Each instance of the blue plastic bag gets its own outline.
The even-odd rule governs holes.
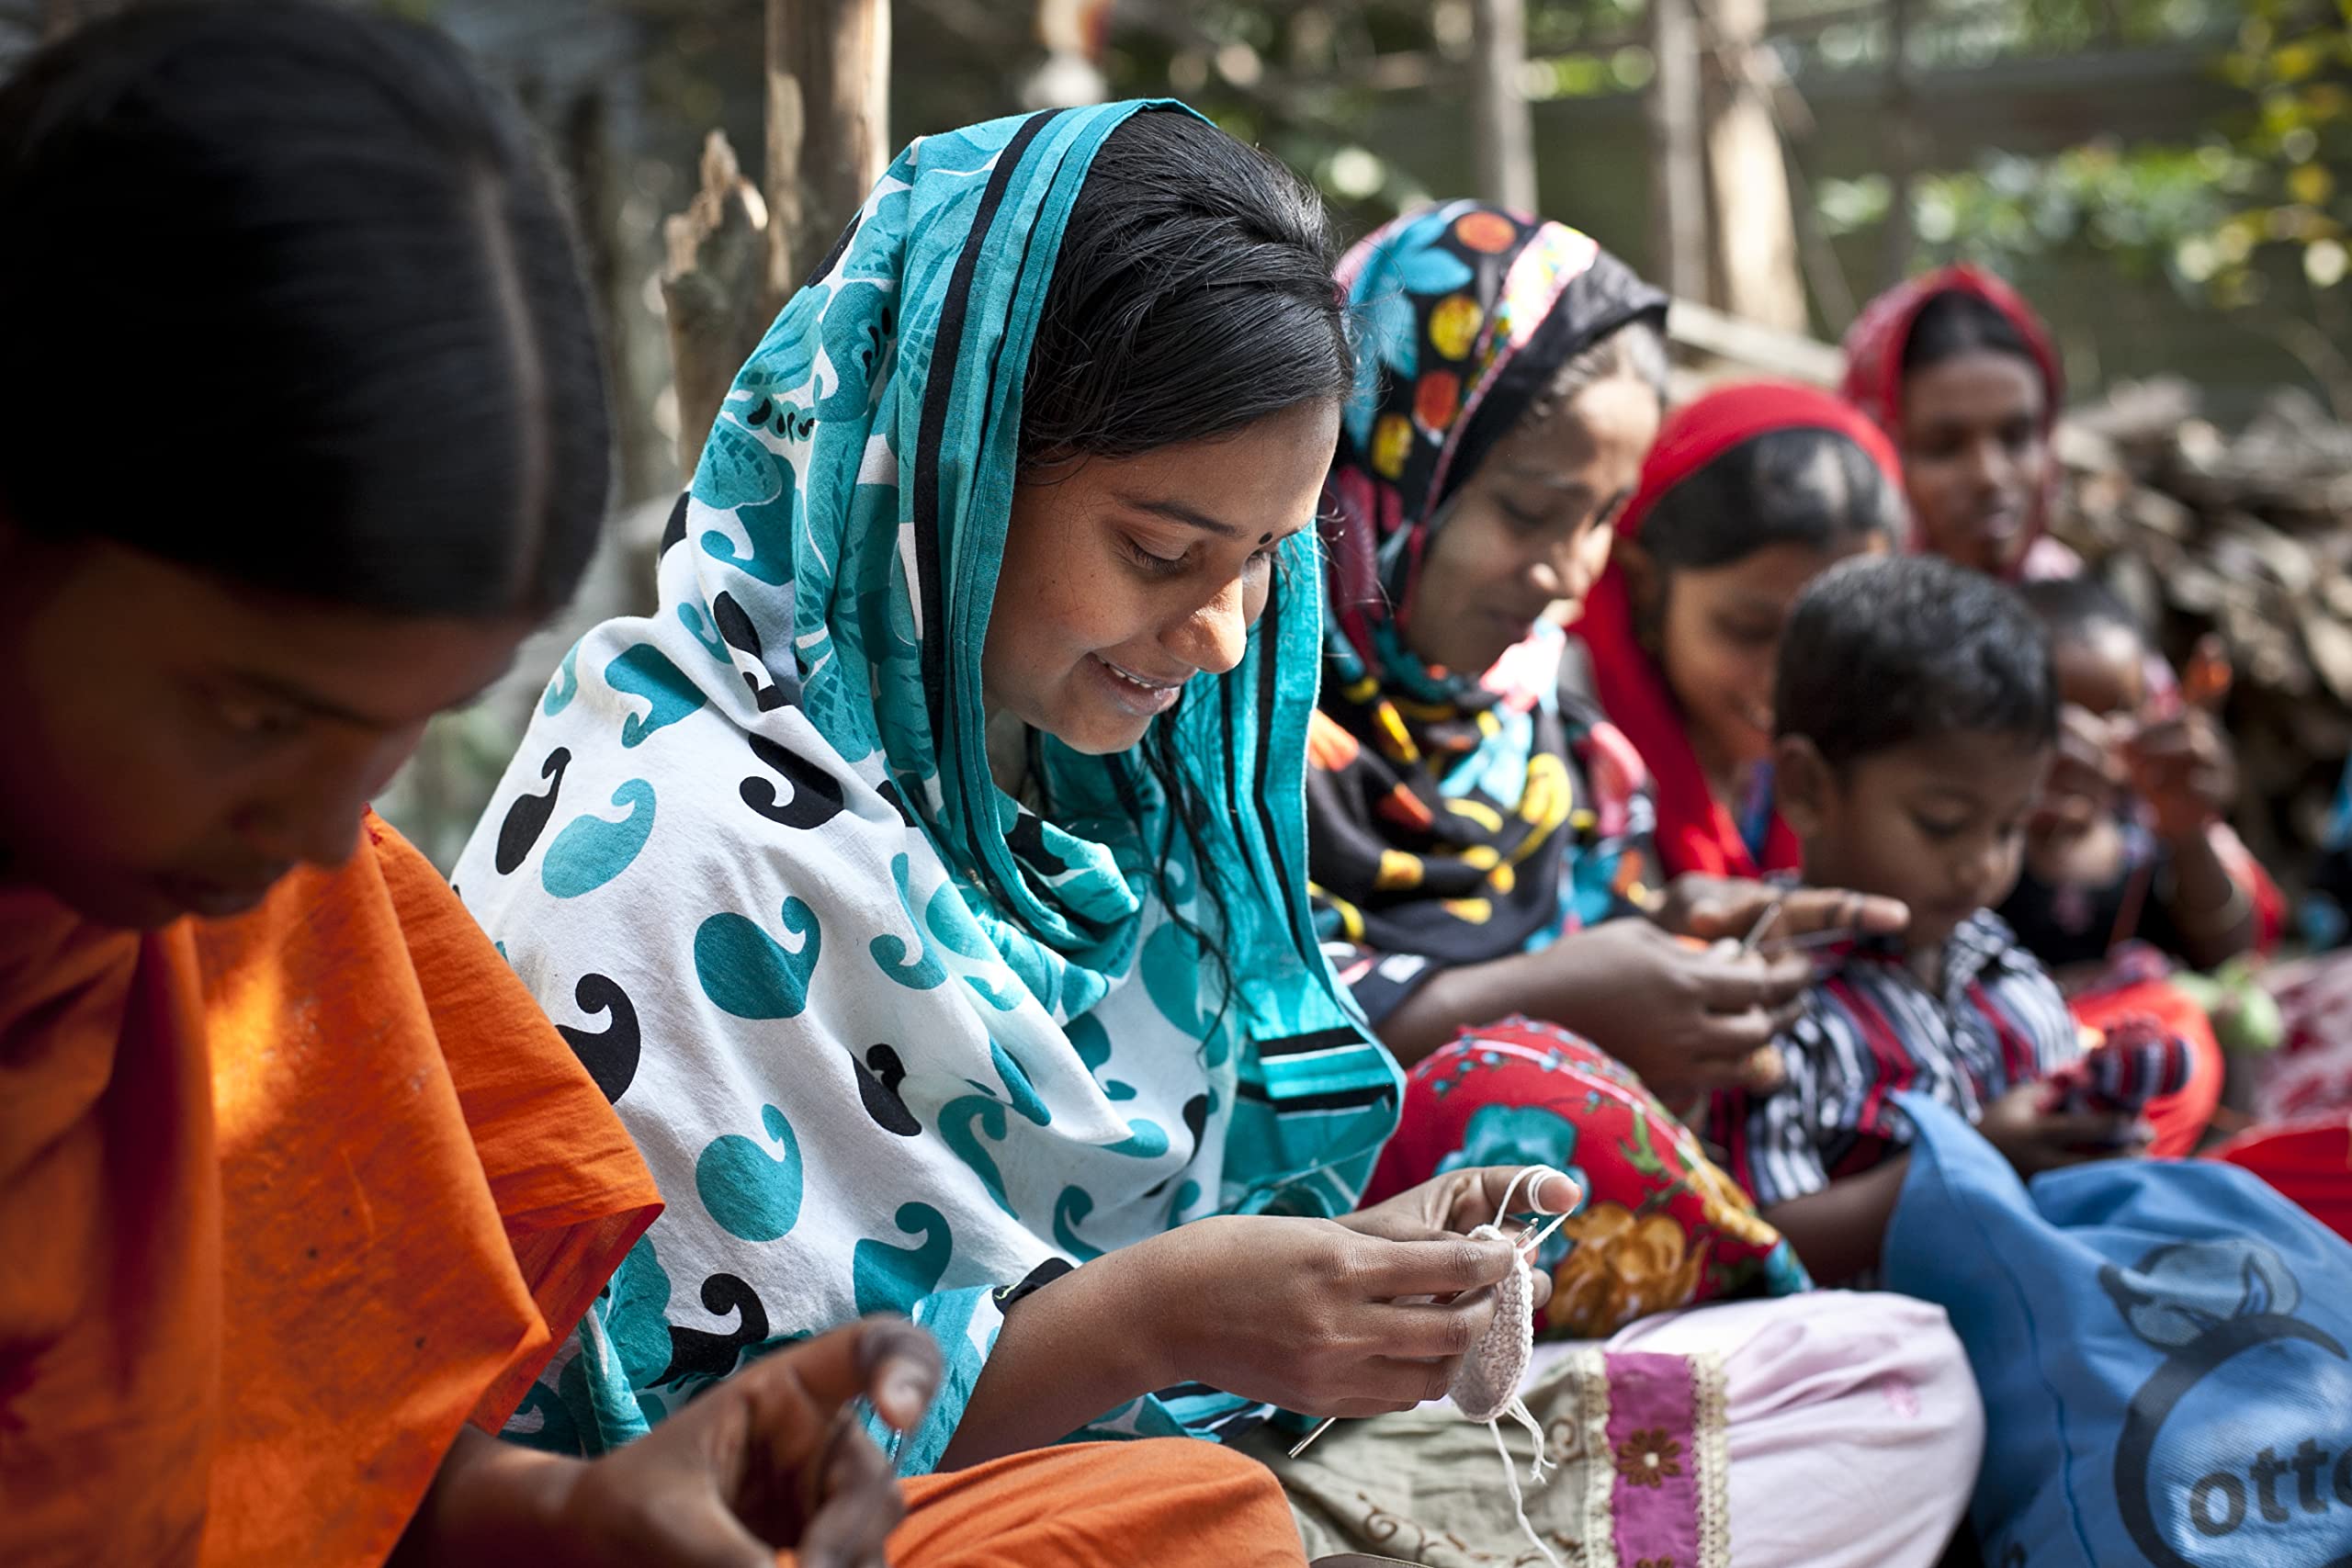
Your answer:
[[[2352,1248],[2245,1170],[2207,1162],[2107,1162],[2041,1175],[2028,1188],[1964,1118],[1908,1094],[1901,1099],[1919,1134],[1883,1258],[1887,1287],[1943,1305],[1967,1349],[1987,1408],[1986,1457],[1971,1512],[1987,1568],[2346,1568],[2352,1563]]]

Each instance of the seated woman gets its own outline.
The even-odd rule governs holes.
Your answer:
[[[884,1319],[785,1348],[636,1450],[588,1462],[493,1440],[554,1346],[657,1213],[661,1199],[600,1089],[639,1044],[616,992],[599,982],[607,1028],[558,1032],[430,867],[361,805],[409,751],[426,719],[493,680],[534,623],[570,596],[592,551],[605,500],[609,431],[587,294],[524,119],[437,35],[356,10],[284,4],[152,7],[95,24],[28,59],[0,105],[0,682],[15,731],[0,756],[0,1559],[17,1568],[71,1564],[486,1562],[756,1568],[789,1547],[810,1567],[876,1562],[902,1505],[887,1464],[841,1416],[863,1396],[894,1427],[914,1427],[940,1373],[927,1336]],[[1238,1458],[1172,1443],[1052,1457],[920,1491],[892,1561],[920,1563],[988,1541],[1022,1562],[1123,1562],[1135,1532],[1182,1514],[1158,1562],[1299,1563],[1302,1551],[1275,1486]]]
[[[1569,1170],[1589,1198],[1538,1255],[1555,1284],[1543,1321],[1553,1334],[1610,1341],[1594,1364],[1574,1350],[1529,1394],[1571,1469],[1528,1505],[1543,1540],[1577,1542],[1609,1517],[1580,1510],[1579,1461],[1642,1480],[1668,1443],[1693,1457],[1709,1450],[1705,1430],[1669,1424],[1605,1439],[1596,1410],[1689,1407],[1690,1379],[1720,1366],[1727,1396],[1729,1541],[1645,1532],[1630,1502],[1611,1529],[1619,1562],[1934,1562],[1973,1467],[1973,1396],[1945,1327],[1883,1296],[1786,1300],[1687,1314],[1657,1390],[1636,1391],[1614,1353],[1687,1303],[1802,1286],[1793,1257],[1643,1081],[1679,1092],[1740,1074],[1774,1025],[1781,985],[1812,976],[1802,956],[1776,964],[1676,940],[1668,923],[1745,937],[1770,904],[1772,890],[1710,876],[1679,879],[1653,924],[1637,905],[1660,903],[1640,760],[1610,724],[1564,687],[1571,647],[1551,616],[1583,604],[1657,427],[1664,370],[1660,297],[1577,231],[1457,201],[1398,220],[1355,247],[1340,271],[1365,321],[1370,367],[1349,410],[1327,500],[1333,607],[1320,708],[1310,734],[1309,851],[1327,945],[1385,1038],[1414,1065],[1401,1126],[1376,1169],[1369,1199],[1455,1168],[1529,1161]],[[1451,1488],[1493,1483],[1487,1436],[1426,1414],[1346,1428],[1283,1470],[1310,1529],[1403,1557],[1438,1538],[1523,1562],[1524,1541],[1447,1517]],[[1888,1381],[1916,1392],[1947,1449],[1912,1451],[1905,1472],[1952,1478],[1868,1540],[1834,1540],[1774,1503],[1823,1471],[1822,1433],[1839,1424],[1880,1445],[1852,1477],[1857,1491],[1925,1427],[1886,1422],[1869,1347],[1896,1343],[1910,1360]],[[1792,898],[1792,923],[1900,926],[1901,907],[1814,892]],[[1797,1342],[1799,1320],[1824,1325],[1800,1382],[1758,1350]],[[1703,1461],[1688,1471],[1699,1493],[1714,1484]]]
[[[1568,642],[1552,615],[1581,607],[1611,546],[1610,524],[1635,491],[1663,400],[1662,297],[1577,231],[1460,201],[1401,219],[1360,243],[1340,270],[1366,320],[1374,372],[1350,412],[1329,491],[1332,615],[1320,708],[1310,734],[1309,862],[1328,949],[1376,1031],[1414,1073],[1402,1128],[1385,1154],[1371,1196],[1401,1190],[1463,1158],[1570,1161],[1575,1127],[1544,1109],[1626,1072],[1672,1105],[1746,1076],[1812,975],[1801,954],[1773,962],[1683,939],[1693,903],[1717,903],[1713,936],[1745,935],[1773,897],[1770,889],[1705,878],[1664,891],[1648,848],[1652,809],[1640,756],[1566,685]],[[1724,1248],[1719,1290],[1798,1282],[1767,1229],[1694,1203],[1691,1239]],[[1657,1312],[1694,1299],[1679,1288],[1565,1297],[1551,1326],[1589,1337],[1613,1331],[1634,1304]],[[1807,893],[1795,901],[1799,922],[1860,918],[1900,924],[1900,910]],[[1599,1235],[1577,1223],[1553,1243],[1546,1261],[1611,1272]],[[1485,1027],[1521,1014],[1545,1021],[1530,1034]],[[1558,1041],[1556,1024],[1599,1049]]]
[[[1897,286],[1872,301],[1847,333],[1842,395],[1881,427],[1895,446],[1915,527],[1914,547],[2003,580],[2074,575],[2082,569],[2079,558],[2046,535],[2059,473],[2051,440],[2064,400],[2064,376],[2047,331],[2024,299],[1998,278],[1971,265],[1942,268]]]
[[[1740,1077],[1810,974],[1801,960],[1771,964],[1677,939],[1745,934],[1773,897],[1769,888],[1701,878],[1669,886],[1652,862],[1652,806],[1641,760],[1616,729],[1573,694],[1567,640],[1555,621],[1583,605],[1659,424],[1665,374],[1662,296],[1576,231],[1459,201],[1399,220],[1358,244],[1340,274],[1367,321],[1371,378],[1351,410],[1329,487],[1332,616],[1320,708],[1310,734],[1309,865],[1328,950],[1381,1037],[1408,1066],[1424,1060],[1462,1026],[1521,1012],[1563,1022],[1620,1058],[1670,1100]],[[1806,894],[1788,913],[1789,927],[1854,916],[1844,898]],[[1861,918],[1900,918],[1874,905]]]
[[[943,1343],[948,1369],[929,1418],[893,1447],[902,1472],[953,1469],[1085,1432],[1238,1437],[1272,1410],[1365,1416],[1436,1395],[1484,1329],[1512,1248],[1461,1234],[1491,1218],[1516,1170],[1462,1171],[1376,1211],[1349,1213],[1396,1109],[1396,1067],[1351,1022],[1317,947],[1305,897],[1300,778],[1320,621],[1310,525],[1352,367],[1318,200],[1283,168],[1182,109],[1126,104],[1006,119],[916,141],[874,190],[834,261],[789,302],[729,395],[662,561],[660,614],[593,630],[565,662],[457,876],[530,988],[569,1021],[620,996],[644,1045],[615,1100],[673,1201],[549,1371],[537,1440],[594,1450],[635,1438],[779,1347],[878,1308],[910,1312]],[[1522,1195],[1555,1212],[1575,1197],[1557,1176]]]
[[[1900,473],[1888,440],[1849,406],[1814,388],[1758,382],[1714,390],[1675,412],[1645,462],[1640,491],[1617,521],[1611,557],[1576,629],[1591,660],[1593,687],[1609,719],[1634,742],[1656,784],[1657,855],[1666,872],[1751,877],[1796,870],[1799,845],[1774,808],[1770,771],[1775,660],[1781,629],[1804,585],[1839,559],[1889,550],[1905,532]]]

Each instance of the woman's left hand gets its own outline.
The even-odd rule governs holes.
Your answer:
[[[1402,1242],[1467,1233],[1483,1224],[1503,1224],[1500,1207],[1508,1192],[1512,1213],[1555,1215],[1571,1212],[1582,1196],[1575,1182],[1562,1173],[1538,1167],[1497,1166],[1459,1169],[1442,1174],[1373,1206],[1337,1218],[1339,1224],[1359,1233]],[[1541,1307],[1550,1295],[1550,1278],[1544,1269],[1534,1270],[1534,1304]]]
[[[2225,732],[2208,712],[2191,707],[2173,716],[2142,726],[2123,742],[2122,754],[2135,790],[2147,801],[2156,819],[2156,831],[2169,840],[2194,836],[2226,814],[2237,795],[2238,774],[2233,750]]]
[[[1744,942],[1776,900],[1781,907],[1763,936],[1766,942],[1835,931],[1850,931],[1859,935],[1895,935],[1907,929],[1911,914],[1900,901],[1841,889],[1781,886],[1758,881],[1685,873],[1668,886],[1664,900],[1650,918],[1667,931],[1704,942]]]

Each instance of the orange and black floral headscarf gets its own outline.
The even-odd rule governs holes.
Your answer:
[[[1396,220],[1351,249],[1338,274],[1364,328],[1360,371],[1325,497],[1329,582],[1324,684],[1310,738],[1309,863],[1322,909],[1344,929],[1327,933],[1376,948],[1465,962],[1514,951],[1564,918],[1562,831],[1596,815],[1576,799],[1569,769],[1585,731],[1571,735],[1555,703],[1562,635],[1546,623],[1489,671],[1446,671],[1422,664],[1403,640],[1420,564],[1454,493],[1570,360],[1631,321],[1662,322],[1668,299],[1577,230],[1460,200]],[[1629,751],[1608,761],[1639,769]]]

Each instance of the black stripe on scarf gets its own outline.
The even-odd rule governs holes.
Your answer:
[[[1031,115],[1000,153],[959,254],[937,326],[921,418],[913,479],[912,513],[923,615],[922,664],[924,688],[934,742],[944,734],[946,705],[944,588],[940,554],[939,500],[939,458],[959,363],[972,284],[991,228],[1012,178],[1031,143],[1062,111],[1056,109]]]

